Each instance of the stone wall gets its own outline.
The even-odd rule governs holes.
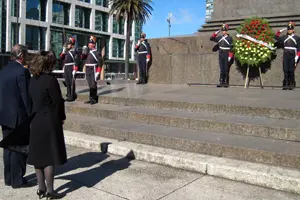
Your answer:
[[[214,9],[211,20],[206,21],[198,36],[153,39],[149,41],[152,47],[153,59],[153,63],[150,69],[149,83],[177,84],[195,83],[208,84],[217,84],[219,76],[218,52],[213,52],[212,50],[215,44],[209,40],[213,31],[219,30],[224,20],[230,25],[230,35],[235,36],[236,34],[235,29],[242,23],[245,18],[252,16],[258,16],[267,18],[275,31],[286,26],[291,19],[297,23],[296,32],[300,32],[299,24],[300,20],[300,0],[215,0]],[[270,69],[263,74],[264,84],[271,86],[281,86],[283,77],[282,64],[282,48],[277,51],[277,58],[272,64]],[[230,72],[230,84],[236,85],[240,85],[244,84],[246,69],[237,67],[237,64],[232,64]],[[253,80],[252,84],[259,85],[259,80],[254,78],[258,76],[258,70],[254,70],[250,73]],[[296,81],[300,84],[300,75],[297,69],[296,74]]]
[[[209,40],[210,34],[206,33],[202,33],[198,36],[171,38],[162,38],[149,40],[152,49],[153,59],[153,63],[149,71],[149,83],[174,84],[200,83],[203,84],[214,84],[218,83],[219,75],[218,52],[213,52],[212,50],[215,44]],[[278,86],[282,85],[283,74],[282,69],[282,48],[277,51],[277,59],[273,62],[270,70],[263,74],[264,84],[270,86]],[[244,79],[245,69],[237,68],[236,64],[232,64],[230,72],[230,84],[235,85],[244,85]],[[300,75],[299,70],[296,70],[296,81],[300,84]],[[254,85],[259,85],[259,80],[254,78],[251,84]],[[253,71],[254,75],[259,71]]]
[[[290,15],[290,16],[294,14],[299,15],[300,5],[300,1],[298,0],[242,0],[214,0],[214,11],[212,14],[212,20],[216,20],[220,19],[220,20],[228,18],[237,18],[249,16],[267,16],[271,15],[275,16]]]

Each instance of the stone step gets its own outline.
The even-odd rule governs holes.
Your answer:
[[[170,110],[166,109],[146,108],[131,106],[126,106],[106,104],[87,105],[80,102],[74,103],[66,104],[66,111],[71,114],[75,114],[94,117],[103,117],[118,120],[126,120],[144,123],[192,129],[208,131],[223,132],[241,135],[247,135],[275,139],[295,141],[300,141],[300,120],[288,120],[272,119],[263,117],[241,116],[237,115],[219,114],[221,113],[216,114],[209,112],[203,112],[199,113],[183,111]]]
[[[286,100],[284,103],[275,101],[270,103],[271,99],[259,97],[259,101],[255,99],[254,100],[260,103],[256,105],[252,103],[253,101],[246,98],[241,98],[234,102],[232,98],[222,97],[222,102],[217,96],[213,98],[209,96],[206,100],[204,95],[199,97],[195,96],[194,97],[180,94],[177,96],[173,94],[171,95],[167,93],[165,94],[160,94],[158,98],[135,97],[131,98],[127,97],[118,97],[101,95],[99,98],[99,103],[120,105],[127,106],[132,106],[153,108],[164,109],[169,109],[193,112],[208,112],[224,114],[243,115],[259,117],[265,117],[279,119],[300,119],[300,109],[294,107],[299,107],[298,100]],[[90,97],[86,94],[79,94],[77,101],[85,101]]]
[[[68,131],[64,131],[66,144],[91,150],[120,156],[124,156],[139,160],[191,171],[232,180],[274,189],[300,194],[300,170],[296,169],[290,169],[248,162],[225,158],[221,158],[207,155],[185,152],[172,149],[163,148],[124,141],[120,141],[112,139],[97,136],[93,136],[83,133]]]
[[[78,115],[68,114],[64,129],[77,132],[83,132],[88,134],[120,140],[156,146],[159,147],[168,148],[195,153],[206,154],[214,156],[253,162],[300,169],[300,143],[296,142],[289,142],[281,140],[274,140],[250,136],[233,135],[232,134],[208,131],[199,131],[174,127],[171,127],[119,120],[115,120],[98,117],[90,117],[82,115]]]

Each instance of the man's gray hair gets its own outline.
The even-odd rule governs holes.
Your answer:
[[[23,45],[19,44],[15,44],[17,45],[13,46],[11,53],[11,58],[12,60],[16,60],[20,58],[21,56],[22,55],[27,54],[28,50],[27,52],[27,47]]]

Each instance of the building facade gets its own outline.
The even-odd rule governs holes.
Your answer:
[[[210,20],[211,19],[211,15],[213,11],[214,4],[214,0],[206,0],[206,20]]]
[[[80,49],[87,44],[90,35],[94,35],[97,39],[97,49],[101,51],[107,62],[114,66],[114,63],[118,64],[119,72],[123,71],[123,67],[125,55],[125,42],[126,24],[123,20],[117,21],[114,16],[109,16],[110,7],[107,0],[26,0],[2,0],[1,8],[2,8],[0,28],[1,32],[0,38],[0,42],[1,53],[10,52],[13,45],[18,43],[26,45],[31,52],[37,52],[43,49],[47,50],[51,49],[55,51],[57,55],[61,52],[63,45],[69,36],[76,37],[76,47]],[[140,35],[142,26],[134,22],[131,29],[131,45],[130,60],[134,63],[134,44]]]

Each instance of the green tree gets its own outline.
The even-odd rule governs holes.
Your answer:
[[[126,51],[125,58],[125,78],[127,81],[128,77],[129,60],[130,44],[130,36],[132,24],[133,21],[137,21],[143,23],[141,24],[145,24],[152,14],[153,9],[152,4],[152,0],[109,0],[109,4],[111,5],[110,15],[116,15],[116,20],[119,21],[122,16],[127,23],[126,39],[125,50]]]

